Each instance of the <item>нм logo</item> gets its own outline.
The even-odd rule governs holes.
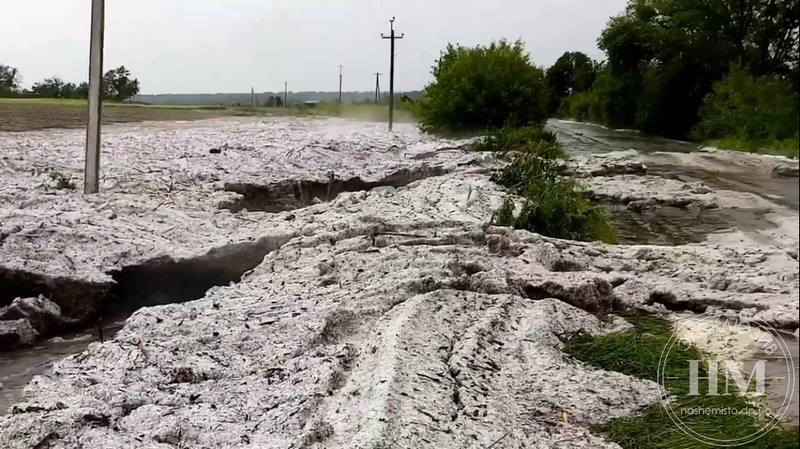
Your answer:
[[[745,382],[745,377],[739,367],[739,363],[732,360],[727,360],[722,363],[724,370],[724,391],[723,395],[735,394],[728,391],[732,380],[740,393],[750,392],[750,383],[755,379],[755,393],[762,395],[765,393],[765,360],[761,360],[754,362],[753,370],[749,373],[749,377]],[[708,362],[707,377],[700,377],[699,372],[700,361],[696,360],[690,360],[690,390],[689,395],[700,396],[699,387],[699,380],[706,380],[708,385],[708,395],[714,396],[721,395],[718,391],[719,371],[720,362],[709,360]]]

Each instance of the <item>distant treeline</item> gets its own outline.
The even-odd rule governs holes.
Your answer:
[[[0,97],[27,98],[50,98],[73,99],[88,99],[89,86],[88,82],[75,83],[65,81],[56,76],[37,82],[29,89],[21,89],[20,84],[20,75],[17,68],[6,65],[0,64]],[[118,101],[127,101],[139,92],[139,81],[131,76],[130,70],[123,66],[106,72],[103,78],[103,98]]]
[[[133,101],[150,104],[173,105],[210,105],[233,106],[250,106],[252,100],[251,93],[216,93],[214,94],[171,94],[149,95],[137,95],[132,98]],[[338,101],[339,96],[338,92],[302,91],[304,92],[288,92],[288,105],[302,104],[308,101],[329,102]],[[283,101],[284,92],[263,92],[255,94],[256,106],[281,106]],[[358,103],[375,102],[375,92],[357,91],[355,92],[343,92],[342,99],[344,103]],[[396,97],[404,95],[412,99],[419,98],[422,94],[421,90],[409,92],[397,93]],[[381,94],[381,101],[388,101],[388,91]]]
[[[752,150],[768,150],[797,156],[798,149],[798,92],[800,85],[800,53],[798,49],[798,31],[800,27],[800,0],[631,0],[622,15],[612,18],[598,40],[608,59],[603,62],[593,61],[582,53],[566,53],[545,74],[551,92],[550,109],[552,114],[619,128],[630,128],[674,138],[719,142],[723,145]]]

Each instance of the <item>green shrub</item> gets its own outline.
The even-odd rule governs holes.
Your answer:
[[[563,157],[563,152],[557,143],[555,134],[545,130],[540,126],[527,126],[518,128],[506,127],[488,132],[486,136],[483,137],[476,142],[475,149],[479,151],[502,152],[519,152],[532,151],[540,153],[545,152],[551,158]]]
[[[548,116],[548,94],[543,71],[533,65],[521,42],[509,43],[503,40],[487,46],[468,47],[449,45],[433,69],[434,81],[426,87],[425,95],[418,104],[421,126],[426,131],[452,133],[478,131],[509,126],[515,127],[542,123]]]
[[[797,157],[798,113],[798,99],[790,82],[770,77],[755,78],[747,70],[734,66],[728,76],[714,85],[713,91],[705,98],[700,114],[700,121],[693,130],[692,136],[698,140],[715,141],[719,144],[745,150],[776,152]]]
[[[511,163],[492,176],[492,181],[504,186],[516,193],[524,194],[529,183],[542,183],[547,184],[554,183],[558,178],[558,166],[557,162],[554,158],[548,157],[537,152],[529,151],[516,156]]]
[[[591,202],[573,180],[558,175],[558,164],[554,157],[552,147],[561,148],[556,144],[530,147],[530,150],[520,154],[507,166],[492,177],[493,181],[510,189],[511,193],[521,195],[524,199],[519,213],[515,215],[513,196],[508,198],[492,219],[494,224],[528,230],[543,235],[559,238],[588,241],[599,240],[612,243],[617,239],[602,210]]]
[[[558,111],[559,117],[582,121],[597,121],[596,104],[596,99],[592,92],[582,92],[570,96],[564,99]]]

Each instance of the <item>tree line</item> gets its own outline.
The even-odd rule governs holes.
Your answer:
[[[611,19],[597,41],[607,58],[597,62],[580,52],[566,52],[547,70],[533,65],[522,44],[499,41],[487,46],[468,47],[449,45],[433,69],[435,81],[426,87],[426,93],[418,111],[424,128],[441,131],[479,131],[506,126],[522,126],[554,116],[592,122],[616,128],[631,128],[672,138],[711,142],[727,148],[774,152],[797,157],[798,149],[798,91],[800,87],[800,53],[797,49],[800,25],[800,0],[630,0],[624,13]]]
[[[722,140],[731,145],[753,150],[765,148],[796,155],[798,143],[798,92],[800,88],[800,53],[798,49],[798,31],[800,27],[800,0],[631,0],[622,15],[612,18],[598,40],[599,45],[606,55],[606,61],[596,62],[581,53],[566,53],[547,71],[546,76],[551,93],[550,112],[555,115],[594,122],[617,128],[632,128],[672,138],[708,141]]]
[[[0,64],[0,97],[31,98],[88,99],[89,86],[87,82],[78,83],[67,82],[56,76],[34,83],[30,89],[22,89],[19,69],[6,65]],[[103,79],[103,99],[125,102],[140,92],[138,79],[132,78],[131,73],[124,65],[105,73]]]

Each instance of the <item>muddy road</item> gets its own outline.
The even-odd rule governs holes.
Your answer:
[[[704,150],[698,144],[651,136],[632,130],[614,130],[598,125],[558,120],[548,121],[548,128],[555,132],[569,156],[634,151],[642,156],[638,158],[647,165],[649,174],[691,182],[701,181],[716,188],[753,193],[796,210],[800,209],[800,188],[798,184],[796,167],[764,165],[763,159],[773,159],[769,156],[749,156],[745,153],[736,153],[736,158],[724,157]]]

